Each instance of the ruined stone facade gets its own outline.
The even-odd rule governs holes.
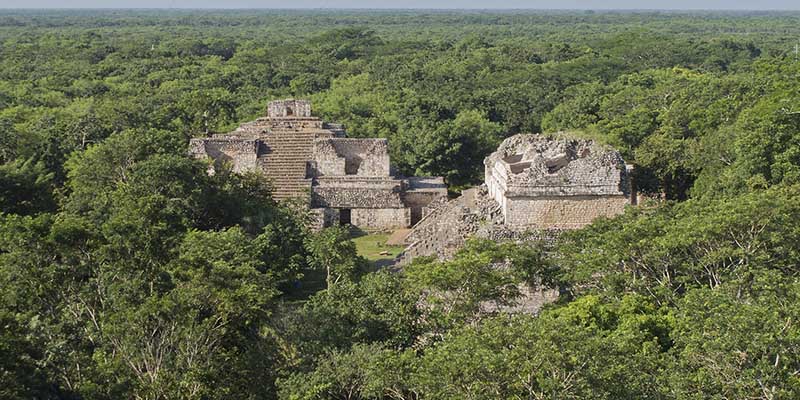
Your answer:
[[[461,197],[448,201],[440,200],[429,205],[432,209],[412,230],[406,238],[407,248],[398,260],[402,264],[418,256],[450,257],[462,246],[468,237],[473,236],[497,240],[534,240],[553,242],[562,231],[583,227],[599,217],[608,217],[620,214],[633,198],[629,176],[630,172],[618,152],[589,140],[570,138],[549,138],[539,135],[521,134],[506,139],[495,152],[485,159],[485,183],[481,186],[464,191]]]
[[[574,139],[546,139],[536,135],[517,135],[504,141],[498,150],[485,159],[485,181],[489,194],[499,205],[506,225],[522,228],[571,229],[584,226],[601,216],[612,216],[622,212],[630,197],[630,185],[625,164],[618,152],[588,140]]]
[[[273,197],[279,200],[295,199],[308,204],[317,227],[339,224],[349,224],[367,230],[390,230],[410,227],[425,215],[431,202],[446,197],[447,189],[441,177],[402,177],[395,174],[391,166],[386,139],[347,139],[343,125],[327,123],[312,116],[310,101],[289,99],[270,102],[265,117],[243,124],[233,132],[192,139],[190,143],[190,153],[199,158],[209,158],[214,160],[211,171],[227,163],[234,172],[259,171],[273,184]]]

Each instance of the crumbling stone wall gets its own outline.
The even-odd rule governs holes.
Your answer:
[[[621,213],[630,202],[631,194],[628,170],[619,153],[612,149],[587,140],[570,138],[548,138],[538,135],[517,135],[506,139],[494,153],[485,159],[486,182],[484,186],[465,191],[461,197],[440,205],[415,226],[406,239],[408,247],[398,260],[401,264],[417,256],[436,256],[447,259],[470,235],[497,240],[535,240],[551,242],[564,230],[583,227],[601,216],[610,217]]]
[[[390,162],[388,152],[388,143],[386,139],[364,139],[330,138],[328,139],[318,139],[315,143],[314,154],[318,176],[338,176],[351,175],[364,176],[387,177],[391,175]]]
[[[313,173],[315,177],[330,176],[344,176],[346,159],[337,153],[332,143],[328,140],[315,140],[314,147]]]
[[[631,197],[628,171],[624,162],[617,151],[589,140],[566,138],[548,138],[538,135],[517,135],[505,140],[497,151],[485,159],[486,183],[490,196],[500,204],[506,224],[537,227],[576,228],[587,224],[597,217],[615,215],[622,212]]]
[[[333,177],[317,179],[313,187],[312,200],[312,206],[317,207],[354,208],[406,208],[405,204],[401,201],[402,181],[390,178]]]
[[[311,105],[310,101],[304,100],[287,99],[285,100],[270,101],[267,108],[267,116],[270,118],[280,118],[293,117],[304,118],[311,117]]]
[[[215,161],[214,164],[217,168],[224,163],[229,165],[235,173],[241,173],[255,170],[257,166],[258,149],[260,144],[258,140],[241,140],[219,139],[193,139],[190,141],[189,152],[193,157],[202,159],[209,157]]]
[[[610,217],[621,213],[629,202],[627,197],[619,195],[617,196],[594,196],[511,198],[507,199],[505,211],[505,223],[510,226],[516,226],[522,228],[553,229],[576,229],[587,225],[599,217]]]
[[[409,208],[388,208],[384,209],[368,208],[355,208],[351,210],[351,225],[367,230],[382,231],[390,231],[403,228],[409,226],[410,212]]]

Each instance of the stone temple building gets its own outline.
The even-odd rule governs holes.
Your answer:
[[[635,201],[630,179],[630,170],[616,150],[591,141],[563,136],[550,138],[541,135],[521,134],[506,139],[497,150],[484,160],[485,184],[465,191],[460,197],[450,200],[441,199],[429,207],[431,211],[411,230],[405,240],[407,247],[397,260],[401,265],[418,256],[435,256],[447,258],[460,248],[468,237],[473,236],[497,240],[553,240],[561,231],[583,227],[599,217],[609,217],[622,213],[626,205]]]
[[[630,201],[630,183],[626,166],[619,153],[609,148],[600,146],[589,140],[549,140],[537,135],[517,135],[504,141],[497,150],[484,160],[485,182],[489,196],[498,203],[504,224],[519,229],[529,228],[562,229],[581,228],[600,216],[611,216],[621,213]]]
[[[446,186],[441,177],[402,177],[395,173],[390,163],[387,139],[347,139],[343,125],[328,123],[312,116],[311,103],[305,100],[289,99],[269,102],[266,116],[243,124],[233,132],[192,139],[190,143],[190,153],[197,158],[209,158],[214,160],[212,170],[226,164],[235,172],[260,171],[274,186],[273,197],[278,200],[295,200],[308,205],[318,227],[340,224],[349,224],[367,230],[389,230],[411,227],[428,213],[430,204],[447,198]]]

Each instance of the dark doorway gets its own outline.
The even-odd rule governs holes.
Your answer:
[[[358,157],[351,157],[345,159],[345,175],[357,175],[359,170],[362,159]]]
[[[412,227],[414,225],[422,219],[422,207],[411,207],[410,212],[410,221]]]
[[[339,212],[339,219],[340,225],[347,225],[351,224],[351,209],[340,209]]]
[[[293,116],[294,114],[292,107],[287,106],[286,109],[286,116]]]

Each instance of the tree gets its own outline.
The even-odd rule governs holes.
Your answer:
[[[428,258],[415,259],[413,263],[404,269],[407,283],[411,290],[421,295],[420,301],[423,305],[423,319],[427,333],[438,339],[448,330],[461,325],[479,320],[499,308],[515,304],[521,295],[520,288],[525,282],[536,288],[546,288],[553,285],[551,267],[544,261],[539,249],[534,246],[517,246],[510,244],[499,245],[490,241],[472,240],[450,260],[440,261]]]
[[[569,234],[564,239],[558,252],[558,264],[563,266],[563,279],[578,293],[596,290],[616,292],[634,292],[650,296],[662,303],[670,303],[690,288],[699,287],[714,288],[725,282],[736,282],[743,294],[749,290],[749,283],[755,271],[766,270],[778,271],[789,276],[796,274],[798,233],[791,221],[800,216],[800,210],[792,199],[797,196],[798,186],[789,186],[754,192],[730,198],[716,199],[693,199],[682,203],[653,208],[633,209],[612,220],[599,220],[586,229]]]
[[[41,212],[53,211],[55,207],[53,180],[54,174],[46,169],[43,161],[36,162],[32,159],[24,160],[19,159],[0,166],[0,211],[7,213],[23,214],[23,215]]]
[[[736,283],[726,283],[715,289],[703,288],[690,291],[677,307],[674,339],[677,352],[675,362],[669,369],[671,394],[679,398],[724,397],[771,399],[796,397],[800,391],[800,381],[797,376],[800,365],[800,351],[797,321],[797,283],[788,281],[781,274],[763,271],[747,283],[751,289],[749,294],[742,294]]]
[[[341,280],[352,280],[356,278],[359,271],[364,269],[364,260],[356,254],[355,244],[350,239],[349,232],[346,227],[334,227],[326,228],[308,238],[306,242],[306,248],[309,254],[309,263],[312,267],[325,270],[327,287],[331,288]]]
[[[480,160],[494,150],[499,142],[501,126],[488,120],[480,112],[473,110],[459,112],[455,119],[436,125],[423,128],[419,131],[415,130],[401,133],[398,138],[400,142],[400,149],[409,153],[404,158],[406,163],[416,166],[416,174],[444,176],[448,183],[455,186],[464,185],[477,180],[482,169],[477,167],[473,160]]]

